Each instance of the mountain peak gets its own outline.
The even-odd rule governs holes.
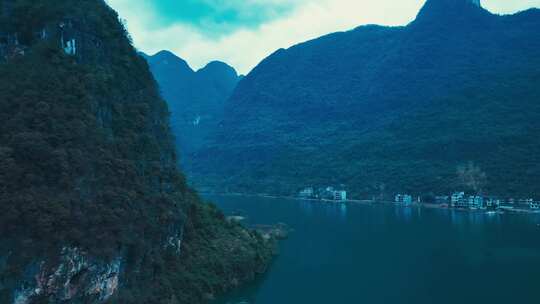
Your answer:
[[[427,0],[425,4],[419,13],[414,23],[424,23],[429,25],[440,24],[456,25],[460,24],[467,25],[474,25],[469,20],[475,20],[475,22],[482,20],[491,15],[488,11],[482,8],[481,0]]]
[[[150,57],[161,57],[176,58],[181,59],[173,53],[167,50],[161,50]]]
[[[178,56],[171,52],[166,50],[162,50],[151,56],[146,55],[145,58],[152,68],[153,72],[158,69],[163,72],[168,71],[168,73],[179,73],[182,75],[191,75],[195,73],[186,61]]]
[[[150,57],[154,58],[155,60],[162,61],[165,63],[173,62],[181,64],[187,67],[191,70],[191,69],[186,61],[178,56],[171,52],[166,50],[163,50]]]
[[[238,76],[237,71],[231,66],[226,63],[219,61],[213,61],[209,63],[204,67],[197,71],[197,73],[202,74],[221,75],[221,77],[225,76],[229,76],[229,78],[237,78]]]

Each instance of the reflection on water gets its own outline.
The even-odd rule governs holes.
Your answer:
[[[297,202],[298,203],[304,215],[309,216],[313,216],[315,212],[322,213],[331,218],[342,219],[342,220],[346,219],[347,215],[347,208],[348,208],[346,203],[328,202],[312,201],[306,200],[302,200]]]
[[[312,215],[313,211],[313,201],[309,201],[303,200],[298,202],[301,209],[304,213],[305,215],[310,216]]]
[[[343,204],[340,204],[340,211],[342,212],[340,212],[342,219],[345,219],[347,215],[347,205],[345,203],[341,203]]]
[[[363,303],[376,304],[413,303],[417,304],[540,303],[540,295],[537,291],[538,277],[540,270],[540,215],[503,214],[480,211],[471,212],[443,209],[428,209],[379,204],[369,205],[237,197],[209,197],[228,214],[240,210],[247,217],[246,224],[269,224],[282,222],[294,229],[287,240],[281,243],[280,253],[269,272],[250,285],[229,295],[216,303],[284,304],[293,303],[324,304],[333,303]]]
[[[405,222],[410,222],[412,219],[413,214],[413,207],[397,206],[395,206],[395,217]],[[415,209],[418,211],[420,211],[420,209],[418,208],[414,208]],[[420,217],[420,214],[418,214],[418,217]]]

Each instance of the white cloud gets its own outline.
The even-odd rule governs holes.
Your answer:
[[[483,6],[487,9],[495,13],[502,14],[507,14],[512,13],[534,7],[540,8],[540,0],[482,0]]]
[[[141,50],[151,54],[164,49],[172,51],[187,61],[196,69],[213,60],[221,60],[235,67],[240,73],[247,73],[264,58],[279,48],[286,48],[298,43],[332,32],[347,30],[363,24],[403,25],[413,20],[425,0],[267,0],[281,3],[287,1],[296,3],[297,9],[283,18],[274,20],[252,29],[241,29],[224,36],[213,35],[210,37],[192,26],[180,23],[160,28],[155,26],[160,17],[148,6],[141,2],[134,5],[135,0],[108,0],[109,4],[118,11],[121,17],[127,20],[128,28],[134,40],[135,45]],[[493,12],[502,13],[509,13],[531,7],[540,7],[540,0],[483,0],[484,6]]]

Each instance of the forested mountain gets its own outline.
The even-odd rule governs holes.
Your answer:
[[[146,62],[132,47],[129,38],[116,13],[101,0],[0,0],[0,303],[28,304],[39,303],[202,303],[210,297],[250,279],[265,268],[271,254],[270,243],[257,234],[229,221],[211,205],[203,203],[194,191],[187,187],[185,179],[177,168],[177,160],[169,124],[168,107],[162,99]]]
[[[195,174],[197,185],[218,191],[250,192],[292,194],[307,186],[345,185],[356,198],[405,192],[413,194],[430,193],[441,194],[460,189],[509,196],[540,196],[540,142],[536,139],[540,129],[540,10],[533,9],[507,16],[493,15],[471,0],[428,0],[414,21],[405,27],[362,26],[350,31],[332,34],[276,52],[259,64],[238,86],[226,106],[222,127],[211,143],[199,152],[189,171]],[[480,181],[472,183],[460,177],[461,168],[470,169]]]
[[[154,75],[160,87],[164,98],[168,104],[171,112],[171,126],[176,138],[177,145],[181,155],[181,162],[189,162],[192,153],[204,146],[208,135],[213,133],[221,121],[225,102],[230,96],[239,81],[240,77],[233,68],[222,62],[214,61],[198,71],[193,71],[185,61],[168,51],[162,51],[152,56],[142,54],[147,60]]]

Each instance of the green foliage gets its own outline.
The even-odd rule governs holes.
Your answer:
[[[464,2],[431,0],[415,22],[406,27],[363,26],[349,32],[333,34],[277,52],[266,59],[239,83],[225,110],[223,126],[208,145],[198,153],[191,167],[185,168],[196,185],[220,191],[292,194],[307,186],[333,186],[345,184],[353,197],[364,198],[403,192],[417,194],[427,193],[446,194],[458,189],[469,190],[457,173],[458,168],[472,161],[485,175],[484,192],[505,196],[540,196],[540,187],[535,181],[540,180],[540,144],[535,138],[540,130],[540,32],[534,29],[540,27],[540,11],[532,10],[511,16],[497,16]]]
[[[133,280],[134,284],[122,290],[119,299],[131,299],[126,303],[184,303],[188,304],[203,303],[214,296],[253,279],[256,274],[262,273],[270,262],[273,244],[266,241],[256,232],[247,231],[237,223],[225,221],[223,214],[211,204],[194,204],[188,209],[189,220],[185,227],[181,258],[179,260],[175,253],[171,251],[164,255],[161,260],[148,264],[143,265],[142,273],[160,273],[153,281],[139,280]],[[140,273],[133,273],[131,278],[136,278]]]
[[[68,17],[74,23],[73,32],[80,40],[76,56],[67,56],[60,50],[58,33],[52,30],[45,41],[30,35],[24,40],[25,54],[16,56],[0,64],[0,223],[0,259],[7,250],[19,253],[10,257],[8,270],[0,269],[0,299],[9,298],[15,281],[25,273],[25,267],[37,259],[54,260],[64,246],[78,246],[92,257],[105,259],[123,255],[127,265],[121,276],[123,280],[121,291],[112,301],[116,303],[201,303],[204,293],[219,292],[231,287],[222,272],[213,272],[209,265],[220,264],[228,275],[251,276],[266,262],[266,244],[242,228],[227,222],[217,210],[201,203],[178,170],[173,138],[170,131],[167,105],[161,98],[145,61],[135,52],[117,15],[102,1],[28,1],[18,0],[4,30],[19,33],[32,33],[44,27],[51,29]],[[180,254],[164,249],[170,236],[182,229],[186,230],[185,253]],[[228,240],[236,242],[235,252],[229,255],[221,250]],[[37,301],[48,301],[47,295]]]
[[[157,236],[161,234],[155,224],[165,225],[182,222],[183,216],[176,204],[186,188],[174,165],[174,151],[169,141],[166,107],[155,92],[155,85],[148,72],[144,73],[144,62],[132,51],[130,66],[109,69],[104,66],[80,65],[63,55],[47,41],[33,47],[32,54],[0,66],[2,101],[0,105],[2,123],[0,137],[2,158],[0,164],[3,169],[0,179],[4,191],[0,197],[0,229],[3,237],[25,233],[37,240],[46,234],[47,245],[69,241],[91,249],[112,251],[135,237],[151,233]],[[159,218],[163,210],[173,210],[173,215],[157,224],[147,219]],[[149,93],[142,95],[130,92],[134,82],[141,87],[146,87]],[[125,76],[128,71],[142,75],[139,83]],[[112,113],[109,122],[99,121],[103,111]],[[163,190],[164,183],[170,183],[176,190],[172,192]],[[101,82],[109,73],[115,81]],[[161,164],[165,158],[170,158],[170,164]]]
[[[217,129],[222,118],[224,105],[240,79],[235,70],[224,63],[218,62],[212,62],[196,72],[192,70],[184,60],[167,51],[162,51],[153,56],[145,56],[165,98],[171,111],[171,126],[176,138],[178,149],[182,154],[182,164],[186,164],[191,161],[193,153],[206,143],[208,135]]]

